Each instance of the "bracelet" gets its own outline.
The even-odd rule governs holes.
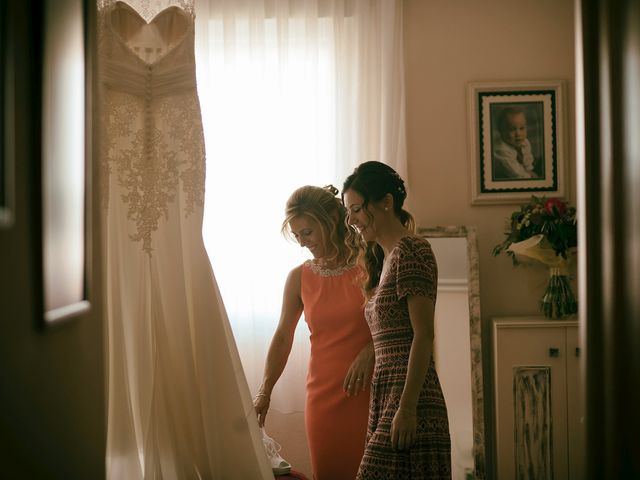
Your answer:
[[[254,398],[256,399],[261,397],[270,398],[270,396],[263,392],[258,392],[255,396]]]

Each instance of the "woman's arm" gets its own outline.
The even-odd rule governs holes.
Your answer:
[[[286,365],[292,346],[296,327],[303,311],[303,304],[300,296],[301,274],[301,265],[290,272],[285,283],[281,313],[279,323],[271,341],[266,360],[262,383],[254,399],[254,406],[258,415],[259,426],[263,426],[269,406],[271,394]]]
[[[414,443],[416,434],[417,412],[418,399],[428,371],[433,351],[434,325],[434,312],[435,306],[433,301],[425,296],[419,295],[408,295],[407,299],[410,319],[414,334],[409,356],[407,376],[398,411],[392,423],[391,434],[392,447],[400,449],[408,448]]]

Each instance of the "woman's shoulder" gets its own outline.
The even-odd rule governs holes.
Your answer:
[[[303,263],[291,269],[288,275],[288,280],[291,281],[295,281],[299,283],[302,276],[302,273],[306,262]]]
[[[298,266],[291,269],[287,276],[285,283],[284,290],[285,299],[295,298],[300,296],[300,293],[302,281],[302,265],[298,265]]]
[[[403,263],[415,261],[432,261],[434,257],[433,251],[430,243],[428,239],[416,234],[411,234],[402,238],[397,246],[396,259],[399,263]]]
[[[422,236],[415,234],[409,234],[401,239],[398,246],[401,250],[407,252],[414,252],[418,250],[424,249],[431,250],[431,245],[428,239]]]

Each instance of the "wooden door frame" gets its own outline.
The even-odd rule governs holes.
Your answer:
[[[640,47],[640,6],[635,0],[576,0],[577,158],[580,251],[579,256],[579,288],[582,341],[586,353],[583,365],[587,471],[590,478],[638,478],[640,474],[640,416],[635,413],[640,401],[640,264],[640,248],[637,244],[640,232],[640,160],[637,156],[640,138],[640,72],[637,66]],[[629,75],[637,81],[628,81]]]

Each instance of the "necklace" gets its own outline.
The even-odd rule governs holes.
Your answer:
[[[313,272],[322,276],[338,276],[354,267],[354,265],[348,264],[341,265],[336,267],[330,267],[319,263],[314,260],[307,260],[305,263]]]

